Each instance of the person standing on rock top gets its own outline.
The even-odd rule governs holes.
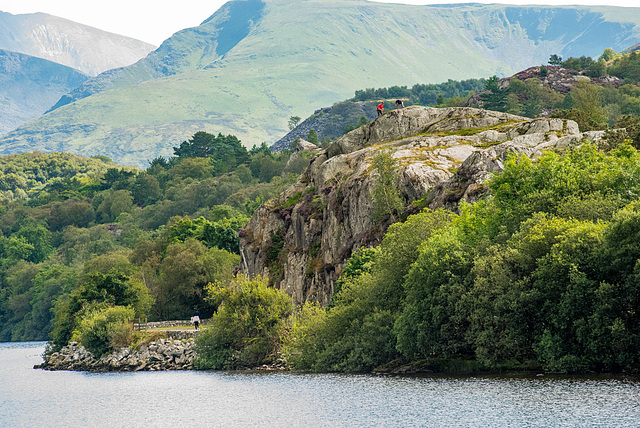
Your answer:
[[[400,109],[404,108],[404,105],[402,100],[398,99],[397,101],[396,99],[395,106],[396,104],[396,109],[397,109],[401,108]]]
[[[191,321],[194,325],[195,330],[198,330],[199,328],[200,320],[199,313],[197,310],[194,315],[194,316],[191,317]]]
[[[377,109],[377,111],[378,117],[382,115],[383,113],[384,106],[384,102],[382,101],[378,104]]]

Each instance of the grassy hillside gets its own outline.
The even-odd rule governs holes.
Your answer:
[[[23,123],[41,115],[61,96],[85,81],[89,77],[75,69],[42,59],[0,49],[0,135],[14,129]]]
[[[27,150],[66,151],[88,155],[104,154],[121,163],[145,166],[148,160],[160,155],[169,155],[172,147],[198,130],[235,134],[248,146],[266,141],[270,143],[285,135],[288,118],[293,115],[305,117],[318,108],[347,98],[360,88],[435,82],[493,75],[509,75],[531,64],[544,63],[551,53],[597,55],[607,47],[621,50],[633,44],[640,35],[640,9],[626,9],[623,19],[615,8],[551,7],[510,7],[495,5],[415,6],[373,3],[357,0],[347,2],[330,0],[276,1],[239,0],[229,3],[201,26],[178,33],[147,58],[134,66],[110,72],[90,81],[59,104],[59,108],[13,132],[0,141],[0,153],[8,154]]]

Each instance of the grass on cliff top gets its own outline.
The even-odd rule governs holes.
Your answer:
[[[459,130],[449,131],[439,131],[427,132],[417,136],[468,136],[476,135],[483,132],[491,130],[502,131],[507,127],[522,122],[515,120],[511,120],[502,123],[490,126],[478,128],[467,128]]]

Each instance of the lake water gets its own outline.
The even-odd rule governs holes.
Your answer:
[[[262,374],[192,372],[148,372],[113,374],[96,374],[76,372],[50,372],[31,369],[40,362],[45,343],[0,343],[0,427],[353,427],[640,427],[640,382],[636,379],[614,378],[601,379],[569,378],[470,377],[466,378],[326,375]]]

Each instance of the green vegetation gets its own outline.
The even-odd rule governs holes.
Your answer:
[[[640,318],[634,309],[639,304],[638,267],[640,256],[636,243],[640,232],[640,152],[625,142],[605,153],[589,143],[563,154],[547,152],[536,163],[525,157],[510,157],[503,171],[487,183],[493,197],[462,208],[460,215],[445,211],[428,211],[409,217],[405,223],[393,224],[370,260],[361,264],[362,254],[357,254],[341,278],[341,287],[327,311],[307,304],[295,317],[289,335],[284,340],[283,355],[291,366],[300,370],[323,371],[367,372],[379,366],[391,367],[403,364],[434,370],[510,370],[531,369],[565,373],[601,372],[606,371],[637,373],[639,361]]]
[[[392,104],[397,99],[406,99],[405,106],[416,104],[432,106],[440,105],[450,107],[456,105],[447,105],[446,102],[454,104],[457,99],[459,105],[462,99],[466,100],[469,95],[482,91],[485,87],[486,82],[485,79],[469,79],[461,81],[450,80],[439,84],[416,84],[409,88],[406,86],[393,86],[386,88],[370,88],[355,91],[355,97],[350,101],[361,101],[392,100]]]
[[[314,129],[311,129],[308,134],[307,137],[307,141],[308,141],[313,144],[318,145],[319,145],[319,141],[318,136]]]
[[[176,33],[150,55],[117,73],[109,72],[88,81],[63,100],[60,107],[24,125],[0,140],[0,154],[17,153],[26,147],[42,151],[57,150],[89,155],[102,153],[124,165],[146,166],[146,161],[157,156],[170,156],[172,147],[198,131],[236,135],[246,146],[275,141],[286,133],[291,115],[306,117],[320,106],[327,106],[351,96],[356,88],[426,83],[424,91],[417,91],[415,103],[433,105],[442,90],[432,91],[428,84],[455,79],[479,78],[499,73],[507,76],[520,70],[520,65],[548,55],[549,44],[542,40],[549,34],[561,42],[557,49],[581,50],[589,55],[597,55],[608,45],[619,51],[635,40],[640,19],[633,14],[621,14],[617,8],[597,7],[515,7],[500,5],[477,5],[409,7],[405,5],[374,3],[366,5],[366,16],[376,17],[374,26],[362,22],[363,9],[354,3],[329,0],[306,2],[287,0],[266,3],[253,0],[227,3],[201,25]],[[466,97],[470,89],[476,92],[481,88],[463,88],[457,96]],[[603,22],[590,28],[584,31],[584,22]]]
[[[20,155],[14,155],[3,157],[0,163],[0,201],[12,201],[18,199],[26,199],[40,193],[47,187],[60,190],[71,185],[80,186],[96,181],[110,169],[114,169],[117,165],[105,157],[82,158],[71,154],[55,153],[56,154],[34,152]]]
[[[105,308],[83,317],[78,330],[74,335],[74,340],[76,340],[88,350],[98,357],[115,349],[130,345],[133,339],[133,328],[130,323],[134,318],[134,311],[130,308],[119,306]]]
[[[133,318],[141,320],[187,319],[198,309],[202,317],[210,317],[217,306],[205,299],[208,283],[229,283],[239,262],[238,250],[239,234],[251,214],[262,202],[280,194],[308,164],[309,156],[302,153],[293,158],[290,152],[272,153],[264,144],[247,151],[235,137],[199,132],[176,148],[174,158],[155,158],[146,170],[120,167],[105,158],[83,158],[67,154],[25,154],[0,157],[0,184],[5,185],[0,200],[0,341],[45,340],[50,337],[58,347],[75,337],[99,353],[108,352],[113,343],[122,343],[129,335],[121,323],[123,317],[114,315],[114,322],[101,322],[112,308],[120,308]]]
[[[301,117],[297,116],[292,116],[289,118],[288,125],[289,130],[293,130],[298,124],[302,119]]]
[[[594,77],[609,75],[623,79],[623,84],[619,87],[583,81],[577,84],[565,95],[543,84],[541,80],[554,71],[542,66],[536,76],[531,75],[524,80],[512,77],[507,88],[499,88],[497,76],[487,79],[485,90],[489,91],[481,95],[484,108],[530,117],[536,117],[544,114],[576,121],[582,131],[606,129],[615,126],[617,121],[624,116],[640,117],[640,91],[636,85],[640,80],[640,53],[636,52],[626,55],[617,54],[608,47],[596,62],[591,57],[569,58],[563,62],[557,55],[551,57],[550,61],[576,73],[580,72],[587,76]]]
[[[293,305],[290,297],[283,292],[269,287],[267,281],[259,277],[251,279],[241,275],[233,280],[229,286],[220,283],[212,284],[207,288],[208,298],[219,308],[208,325],[196,339],[198,358],[197,366],[201,368],[218,369],[252,368],[262,364],[275,362],[280,344],[280,337],[284,324],[293,311]]]
[[[388,152],[380,151],[372,158],[372,165],[377,172],[378,178],[373,190],[374,208],[374,218],[379,221],[390,218],[392,222],[396,223],[398,213],[402,211],[404,207],[404,203],[397,189],[395,171],[397,168],[397,162]]]

